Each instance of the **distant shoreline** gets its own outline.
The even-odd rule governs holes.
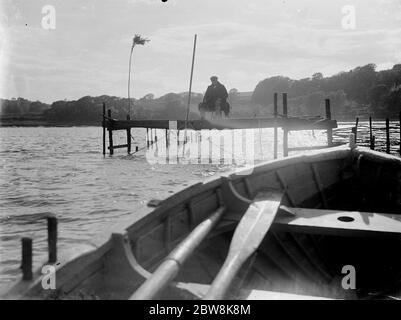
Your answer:
[[[94,122],[54,122],[43,120],[22,120],[12,119],[14,120],[8,119],[10,120],[0,120],[0,127],[102,127],[101,120]],[[334,119],[338,122],[350,122],[354,123],[355,119],[351,118],[347,119]],[[372,120],[375,122],[379,121],[383,122],[387,119],[383,118],[373,118]],[[360,118],[358,121],[363,122],[369,121],[369,118]],[[398,123],[399,119],[393,119],[389,118],[392,123],[394,121]]]

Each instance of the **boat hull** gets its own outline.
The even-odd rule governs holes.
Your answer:
[[[401,218],[401,159],[361,148],[338,147],[264,163],[253,168],[250,174],[240,173],[214,179],[206,183],[200,183],[183,190],[163,201],[155,208],[146,207],[137,212],[132,220],[113,229],[110,234],[102,236],[94,242],[94,247],[84,254],[73,258],[67,257],[57,267],[57,290],[44,290],[41,285],[41,276],[38,272],[32,281],[20,281],[2,294],[6,298],[76,298],[127,299],[136,291],[174,248],[188,236],[195,227],[224,205],[225,211],[222,219],[209,235],[180,267],[173,284],[161,290],[156,297],[160,299],[199,299],[203,297],[225,260],[233,233],[238,223],[259,191],[268,188],[282,191],[284,195],[279,212],[272,226],[256,252],[240,270],[227,297],[231,299],[269,299],[275,296],[284,298],[289,296],[303,298],[357,299],[384,298],[400,295],[401,264],[400,253]]]

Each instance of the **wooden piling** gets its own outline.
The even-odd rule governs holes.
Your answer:
[[[113,145],[113,141],[112,128],[110,127],[108,128],[109,136],[109,151],[110,155],[113,155],[114,151]],[[108,109],[108,116],[110,120],[111,118],[111,111],[112,110]]]
[[[179,163],[179,130],[177,130],[177,152],[176,156],[177,164]]]
[[[202,159],[201,158],[201,146],[202,148],[201,139],[201,131],[199,131],[198,133],[197,131],[197,136],[198,152],[198,163],[200,164]]]
[[[274,131],[274,159],[277,159],[278,134],[277,121],[278,113],[278,93],[274,93],[274,116],[275,120]]]
[[[106,118],[105,120],[106,112],[106,105],[103,101],[103,118],[102,122],[103,132],[103,155],[107,154],[106,153]]]
[[[127,153],[130,154],[131,152],[131,128],[130,128],[126,130],[127,134]],[[128,114],[126,118],[128,119],[126,120],[130,120],[130,115]]]
[[[56,263],[57,261],[57,218],[53,216],[47,218],[47,222],[48,240],[48,262],[51,263]]]
[[[386,118],[386,153],[389,154],[390,152],[390,131],[389,118]]]
[[[232,157],[232,164],[235,164],[235,133],[233,128],[232,130],[229,131],[231,131],[232,145],[232,153],[231,151],[232,155],[231,155]]]
[[[374,150],[373,139],[372,123],[372,118],[370,115],[369,120],[369,135],[370,149],[373,150]]]
[[[354,129],[355,139],[355,143],[357,143],[357,135],[358,129],[359,119],[360,118],[356,117],[355,130]]]
[[[212,162],[213,153],[212,152],[212,137],[211,130],[209,130],[209,164],[213,163]]]
[[[138,152],[139,151],[139,147],[137,146],[136,145],[135,151]]]
[[[331,120],[331,114],[330,99],[325,99],[325,107],[326,119]],[[333,144],[333,141],[332,128],[328,128],[327,131],[327,144],[330,148]]]
[[[22,262],[21,266],[23,275],[23,280],[32,280],[33,275],[32,270],[32,239],[30,238],[25,237],[23,238],[22,239]]]
[[[401,110],[399,113],[399,152],[401,156]]]
[[[283,124],[283,156],[286,157],[288,156],[288,129],[286,124]],[[283,105],[283,116],[285,119],[288,118],[287,99],[287,93],[282,93]]]
[[[218,132],[220,133],[220,164],[224,164],[224,138],[223,131]]]
[[[370,145],[370,149],[373,150],[375,149],[375,137],[373,134],[372,139]]]
[[[356,127],[355,126],[351,128],[351,132],[354,136],[354,143],[356,143]]]

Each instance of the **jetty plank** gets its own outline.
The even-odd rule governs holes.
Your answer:
[[[277,127],[285,127],[292,131],[299,130],[317,129],[326,130],[329,128],[337,128],[337,120],[323,119],[314,120],[299,118],[254,118],[252,119],[230,119],[208,120],[189,120],[186,127],[194,130],[215,129],[221,130],[226,129],[240,129],[263,128],[274,128],[277,123]],[[177,124],[176,129],[181,130],[185,129],[186,120],[178,120],[174,121],[170,120],[111,120],[107,119],[107,127],[113,130],[126,130],[130,128],[140,127],[147,128],[170,129],[171,121]]]

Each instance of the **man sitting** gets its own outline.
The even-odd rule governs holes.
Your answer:
[[[211,112],[217,111],[219,116],[221,116],[221,111],[224,111],[225,115],[228,116],[229,110],[229,106],[226,100],[228,96],[227,90],[224,85],[219,82],[217,76],[212,76],[210,79],[212,83],[208,87],[205,94],[203,101],[199,106],[199,111],[200,109],[202,120],[206,111]]]

